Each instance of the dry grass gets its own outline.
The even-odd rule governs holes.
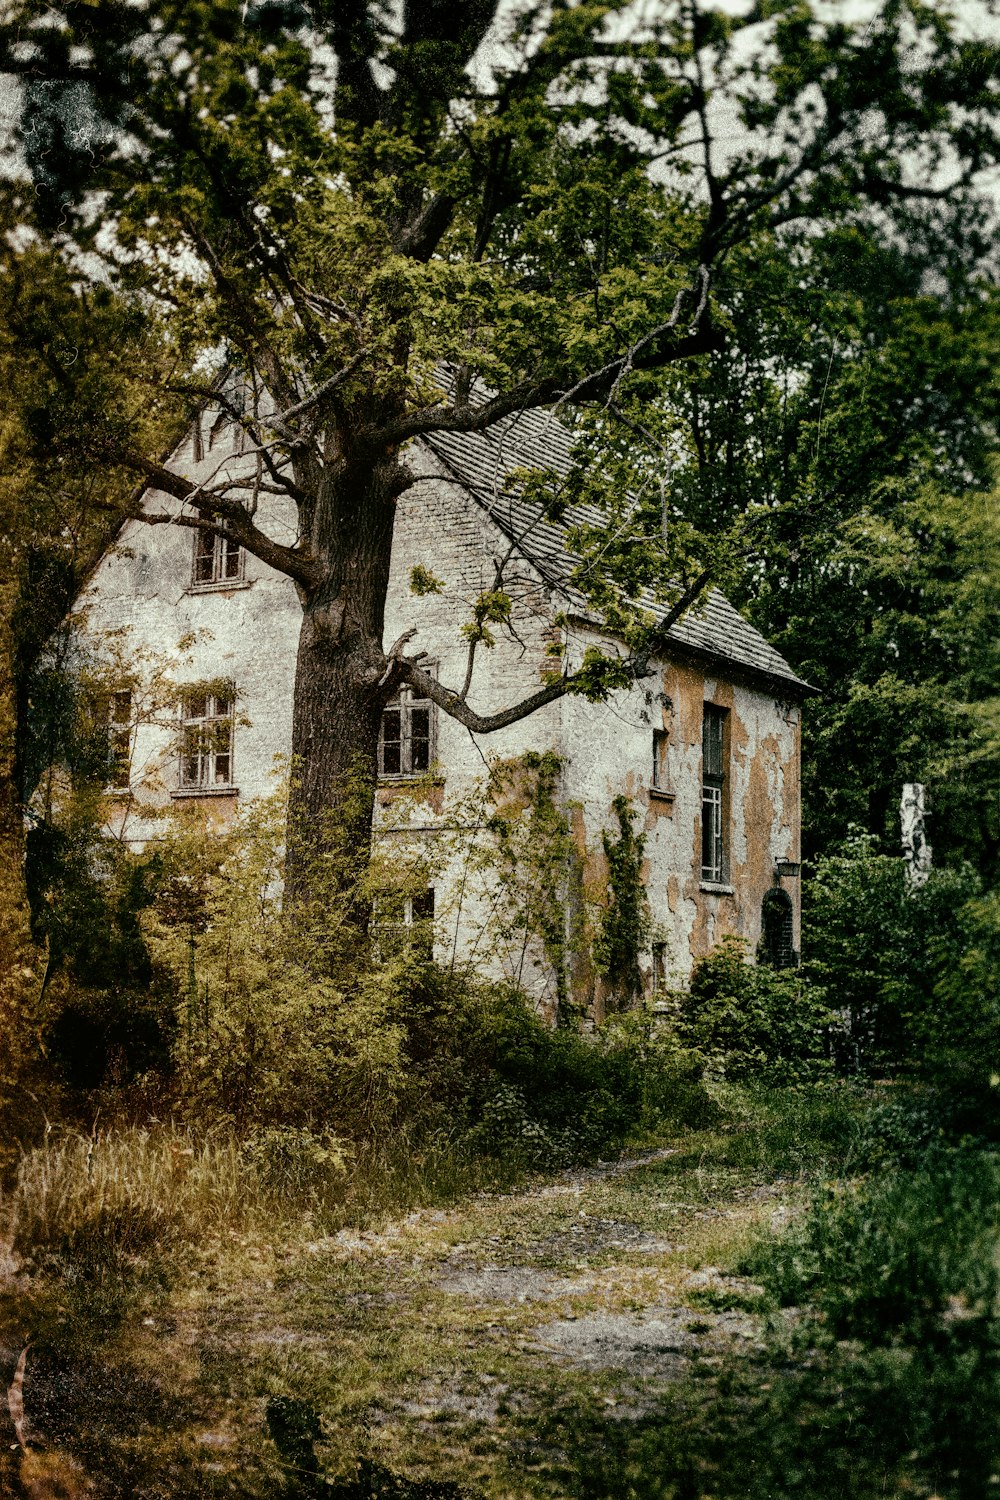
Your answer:
[[[53,1135],[23,1157],[5,1208],[7,1233],[16,1253],[30,1263],[43,1264],[66,1260],[80,1264],[134,1260],[154,1251],[160,1253],[180,1241],[195,1241],[217,1232],[220,1223],[243,1231],[274,1221],[275,1214],[293,1201],[299,1212],[322,1197],[343,1197],[344,1157],[334,1143],[316,1143],[308,1181],[298,1163],[295,1181],[289,1181],[283,1158],[293,1160],[291,1153],[270,1141],[252,1143],[252,1150],[229,1135],[198,1137],[188,1129],[169,1126],[121,1129],[89,1135],[72,1132]]]

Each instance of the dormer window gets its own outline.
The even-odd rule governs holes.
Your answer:
[[[203,589],[222,586],[242,581],[244,566],[244,550],[234,538],[203,527],[196,531],[192,579],[192,589]]]

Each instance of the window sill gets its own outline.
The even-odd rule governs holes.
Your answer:
[[[446,783],[444,775],[434,772],[419,772],[415,773],[401,773],[397,775],[390,775],[380,774],[378,778],[378,788],[386,788],[398,786],[420,786],[424,785],[435,786],[442,786]]]
[[[192,583],[186,588],[185,593],[190,595],[212,593],[221,593],[250,588],[254,580],[244,578],[223,580],[209,583]]]
[[[237,785],[228,785],[182,787],[171,790],[170,795],[172,800],[177,800],[221,797],[236,797],[239,791]]]
[[[650,800],[661,801],[668,803],[674,802],[675,798],[675,792],[659,787],[649,786],[647,790]]]
[[[734,895],[735,891],[734,887],[725,883],[703,881],[699,882],[699,888],[701,892],[719,895]]]

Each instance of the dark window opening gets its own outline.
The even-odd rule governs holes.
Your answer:
[[[716,884],[723,883],[726,878],[726,857],[724,819],[724,796],[726,772],[725,746],[726,711],[706,703],[704,707],[702,761],[702,864],[701,877],[704,882]]]
[[[192,582],[193,588],[206,587],[241,580],[243,576],[244,558],[243,549],[235,539],[225,535],[220,535],[206,528],[199,528],[196,535]]]
[[[383,712],[379,736],[378,759],[379,776],[386,778],[419,775],[428,771],[432,762],[432,706],[430,700],[417,698],[411,689],[404,687]]]
[[[180,767],[180,786],[185,787],[232,786],[233,762],[234,707],[232,692],[208,693],[196,691],[185,696],[183,707]]]
[[[132,690],[126,689],[114,693],[109,704],[108,736],[109,752],[109,786],[116,789],[128,788],[130,779],[132,741]]]
[[[654,998],[662,998],[667,988],[667,944],[661,941],[652,944],[652,993]]]
[[[669,733],[665,730],[653,732],[652,761],[652,773],[651,784],[654,789],[665,791],[669,789],[669,780],[667,756],[669,739]]]
[[[792,968],[797,965],[798,957],[794,949],[793,903],[787,892],[775,886],[765,894],[762,904],[761,956],[764,963],[776,969]]]

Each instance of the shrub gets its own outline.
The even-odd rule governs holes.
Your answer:
[[[981,1044],[997,1017],[995,996],[967,952],[976,926],[977,877],[969,870],[933,869],[925,886],[911,887],[902,860],[876,854],[873,838],[860,836],[849,840],[842,854],[820,860],[803,891],[806,972],[849,1017],[850,1055],[841,1060],[868,1071],[895,1072],[945,1063],[944,1051],[957,1055]],[[981,954],[992,977],[999,972],[990,952],[996,945],[981,928]]]
[[[831,1035],[836,1020],[826,1003],[826,990],[810,982],[798,971],[778,971],[748,962],[746,941],[731,934],[694,967],[689,990],[680,996],[679,1035],[686,1044],[720,1063],[727,1078],[737,1080],[755,1078],[772,1082],[787,1082],[820,1076],[830,1070]]]
[[[818,1190],[804,1219],[775,1244],[762,1247],[746,1267],[786,1304],[807,1306],[812,1314],[801,1329],[801,1338],[841,1363],[847,1346],[855,1370],[877,1372],[883,1430],[879,1438],[890,1453],[901,1444],[934,1475],[938,1494],[985,1494],[1000,1457],[994,1414],[1000,1393],[1000,1335],[997,1242],[1000,1231],[1000,1162],[994,1154],[974,1149],[935,1146],[911,1172],[892,1167],[859,1182],[837,1184]]]
[[[1000,1222],[1000,1165],[994,1155],[967,1148],[942,1148],[928,1152],[916,1171],[887,1171],[857,1182],[820,1188],[802,1224],[781,1239],[763,1269],[769,1284],[783,1302],[809,1302],[821,1311],[832,1333],[876,1343],[898,1340],[926,1346],[951,1342],[972,1322],[991,1323],[999,1286],[995,1252]]]

